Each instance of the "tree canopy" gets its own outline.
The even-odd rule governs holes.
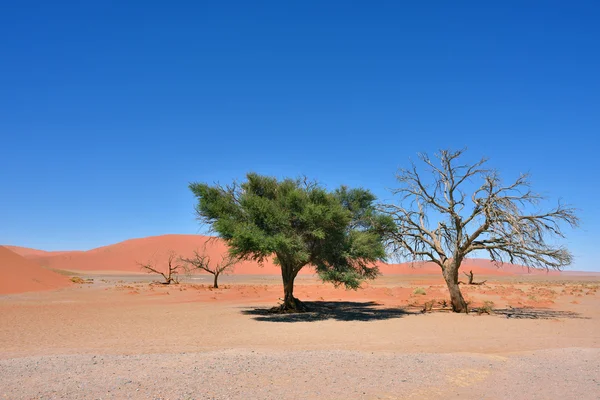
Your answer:
[[[242,184],[234,183],[228,186],[191,183],[190,188],[197,198],[196,212],[200,220],[208,224],[229,245],[231,255],[238,258],[262,262],[270,256],[281,267],[285,294],[282,311],[303,309],[302,303],[293,297],[293,281],[300,270],[307,265],[313,265],[321,279],[351,288],[358,288],[364,279],[374,278],[379,272],[374,262],[384,259],[386,255],[383,240],[385,233],[394,226],[392,219],[376,211],[374,206],[375,196],[366,189],[341,187],[331,193],[318,184],[305,178],[280,180],[250,172]]]

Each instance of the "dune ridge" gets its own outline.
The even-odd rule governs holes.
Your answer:
[[[132,239],[110,245],[100,247],[85,251],[69,251],[47,252],[40,250],[11,246],[13,251],[36,263],[41,266],[70,271],[113,271],[135,273],[142,272],[138,263],[151,261],[160,266],[166,262],[169,251],[174,251],[178,256],[189,257],[193,255],[194,250],[202,250],[206,245],[206,251],[214,262],[219,259],[227,250],[227,246],[222,240],[211,236],[180,234],[163,235]],[[556,271],[547,271],[529,270],[523,266],[508,264],[499,266],[486,259],[474,259],[466,259],[461,270],[465,271],[472,270],[477,275],[493,275],[498,276],[532,274],[560,274]],[[439,275],[440,269],[436,264],[429,262],[377,263],[382,274]],[[279,267],[270,259],[261,266],[252,261],[243,261],[235,267],[234,273],[239,274],[257,275],[262,274],[280,274]],[[300,274],[313,274],[314,270],[309,267],[302,270]]]

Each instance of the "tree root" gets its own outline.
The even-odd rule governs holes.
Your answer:
[[[288,304],[284,301],[281,305],[273,307],[268,311],[271,313],[277,314],[288,313],[301,313],[309,311],[305,304],[297,298],[293,297],[293,300]]]

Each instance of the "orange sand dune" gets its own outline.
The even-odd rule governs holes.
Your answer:
[[[441,275],[441,269],[437,264],[430,262],[406,262],[408,263],[392,264],[380,264],[379,267],[380,271],[385,275],[397,274],[416,275]],[[494,266],[487,260],[469,260],[462,263],[461,271],[467,272],[471,269],[475,276],[480,275],[513,275],[510,271],[503,269],[499,269]]]
[[[222,240],[200,235],[165,235],[129,240],[87,251],[59,252],[46,252],[21,248],[21,252],[43,266],[72,271],[106,271],[141,272],[138,262],[152,261],[158,266],[164,266],[170,251],[175,252],[178,256],[190,257],[196,249],[201,250],[206,243],[208,253],[213,261],[220,260],[221,255],[228,249]],[[506,264],[499,268],[489,260],[481,259],[470,259],[465,261],[462,267],[463,271],[473,270],[475,275],[504,275],[525,274],[529,272],[524,267]],[[380,263],[380,269],[383,274],[440,275],[440,268],[432,263],[412,263],[390,264]],[[236,266],[235,274],[280,274],[280,269],[269,260],[261,267],[255,262],[245,261]],[[313,268],[304,268],[300,274],[313,274]],[[532,273],[547,273],[544,271],[532,271]]]
[[[41,265],[53,268],[71,271],[103,271],[142,272],[138,263],[152,262],[159,268],[166,265],[169,253],[173,251],[177,256],[192,257],[194,250],[202,251],[206,243],[206,251],[211,258],[212,262],[220,261],[221,255],[225,254],[227,248],[223,241],[218,239],[209,240],[210,237],[198,235],[164,235],[130,240],[82,252],[67,252],[62,254],[45,256],[36,256],[35,261]],[[235,273],[244,274],[279,274],[279,268],[271,262],[266,262],[262,268],[255,262],[244,261],[235,267]]]
[[[474,259],[465,259],[462,265],[460,271],[464,272],[468,272],[472,270],[475,276],[480,275],[506,276],[507,275],[522,275],[527,274],[538,275],[542,274],[557,275],[561,273],[557,271],[551,271],[528,269],[524,266],[509,264],[498,265],[487,259]],[[434,274],[440,274],[440,266],[431,262],[416,262],[412,263],[393,264],[380,264],[380,271],[384,274],[421,274],[425,275]]]
[[[80,251],[47,251],[30,248],[16,246],[4,245],[4,247],[19,255],[29,259],[35,259],[41,257],[46,257],[58,255],[68,253],[76,253]]]
[[[28,260],[5,247],[0,246],[0,276],[3,276],[0,280],[0,294],[9,294],[54,289],[71,285],[68,278],[51,271],[44,269],[32,261]]]

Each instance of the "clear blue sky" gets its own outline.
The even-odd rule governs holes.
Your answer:
[[[434,152],[439,148],[469,146],[469,158],[488,156],[508,180],[523,172],[532,172],[535,189],[553,198],[560,197],[579,208],[583,227],[569,236],[568,242],[577,258],[576,269],[599,269],[596,259],[600,239],[598,141],[600,122],[600,3],[594,1],[507,1],[351,2],[347,1],[131,2],[88,1],[80,2],[3,2],[0,14],[0,243],[47,249],[88,249],[130,238],[169,233],[199,233],[193,213],[194,200],[187,187],[189,181],[228,182],[250,171],[281,176],[309,175],[332,188],[340,184],[367,186],[382,198],[389,198],[385,188],[394,186],[394,172],[419,151]]]

